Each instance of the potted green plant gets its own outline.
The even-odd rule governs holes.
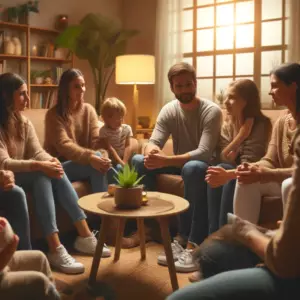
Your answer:
[[[95,89],[95,108],[99,116],[102,102],[105,98],[106,90],[115,68],[115,59],[117,56],[125,54],[125,50],[128,39],[136,35],[139,31],[135,30],[127,30],[123,29],[120,22],[103,16],[99,14],[89,13],[82,19],[78,25],[70,26],[59,35],[56,40],[56,46],[59,48],[65,48],[71,51],[80,59],[87,60],[91,68],[93,76]]]
[[[28,1],[28,2],[23,4],[18,7],[18,13],[19,23],[25,24],[29,24],[30,14],[33,13],[39,13],[39,1]]]
[[[7,18],[8,22],[17,23],[18,23],[18,7],[16,6],[12,7],[8,7],[7,10]]]
[[[45,76],[50,72],[48,70],[44,71],[46,70],[32,70],[31,73],[31,80],[36,84],[43,84]]]
[[[115,177],[117,184],[115,188],[114,195],[115,203],[118,208],[127,209],[135,209],[141,207],[142,203],[142,198],[143,186],[139,184],[144,176],[138,178],[138,174],[134,167],[130,167],[127,163],[121,171],[115,171],[116,175]]]

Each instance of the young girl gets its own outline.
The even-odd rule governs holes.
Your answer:
[[[242,79],[233,82],[228,86],[227,97],[224,103],[227,111],[227,119],[222,126],[220,142],[221,155],[220,155],[222,163],[215,167],[209,167],[207,172],[206,179],[208,185],[209,233],[212,233],[227,223],[227,213],[233,211],[233,199],[236,181],[235,167],[242,162],[255,162],[265,155],[272,127],[270,120],[262,114],[261,110],[259,92],[254,82],[247,79]]]
[[[124,117],[126,113],[126,108],[124,104],[119,99],[115,98],[108,98],[103,102],[101,109],[101,116],[104,122],[104,126],[101,127],[99,131],[100,143],[101,146],[109,152],[109,156],[112,160],[114,165],[119,165],[123,167],[129,160],[133,153],[133,152],[130,146],[130,139],[133,135],[130,125],[123,124]]]
[[[61,243],[59,239],[55,213],[55,201],[59,202],[68,213],[73,221],[79,235],[76,240],[74,247],[79,251],[84,253],[93,254],[96,248],[97,240],[91,232],[87,224],[85,215],[79,207],[77,203],[78,197],[70,182],[65,174],[59,161],[47,153],[41,146],[39,142],[32,123],[26,118],[22,114],[29,101],[27,86],[23,79],[18,75],[10,73],[0,74],[0,169],[10,170],[15,173],[15,181],[16,185],[31,191],[37,216],[44,234],[47,240],[50,251],[48,257],[51,265],[66,273],[80,273],[84,272],[84,266],[69,255],[67,251]]]

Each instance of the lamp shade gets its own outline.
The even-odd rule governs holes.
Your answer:
[[[124,55],[116,57],[116,84],[155,84],[155,61],[154,56],[148,55]]]

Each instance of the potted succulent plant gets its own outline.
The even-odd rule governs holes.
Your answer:
[[[117,183],[114,194],[115,203],[118,208],[127,209],[135,209],[141,207],[142,201],[143,186],[139,184],[144,176],[138,178],[138,174],[134,167],[130,167],[127,163],[121,171],[116,172],[115,180],[116,178]]]

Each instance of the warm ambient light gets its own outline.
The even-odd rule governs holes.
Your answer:
[[[148,55],[125,55],[116,57],[116,84],[155,84],[155,77],[154,56]]]
[[[137,84],[155,84],[155,60],[154,56],[148,55],[125,55],[116,57],[116,84],[134,84],[133,98],[132,121],[132,126],[133,136],[136,136],[137,119],[138,101],[138,93]]]

